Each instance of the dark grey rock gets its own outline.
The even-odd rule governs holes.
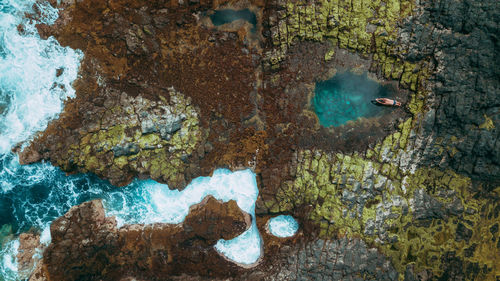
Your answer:
[[[321,239],[310,243],[305,246],[296,245],[297,250],[293,251],[286,251],[287,260],[288,264],[281,266],[278,272],[265,278],[265,280],[398,280],[399,273],[392,266],[388,259],[386,258],[374,248],[368,248],[364,241],[352,238],[351,239],[343,238],[338,240],[325,241]],[[296,256],[299,258],[292,258]]]
[[[426,193],[423,189],[416,189],[414,195],[414,210],[413,214],[414,218],[418,220],[439,219],[444,219],[445,215],[443,204],[431,196]]]
[[[140,152],[140,148],[137,144],[133,143],[128,143],[122,146],[116,146],[112,148],[113,154],[114,152],[114,157],[127,156],[134,155]]]

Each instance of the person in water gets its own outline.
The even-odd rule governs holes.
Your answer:
[[[378,98],[374,100],[376,104],[380,105],[393,106],[401,106],[401,103],[395,100],[386,98]]]

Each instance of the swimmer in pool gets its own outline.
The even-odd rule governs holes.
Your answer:
[[[401,106],[401,103],[397,101],[394,98],[394,100],[386,98],[378,98],[374,100],[371,102],[378,105],[393,106]]]

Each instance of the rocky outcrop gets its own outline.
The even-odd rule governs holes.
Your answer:
[[[36,234],[32,233],[22,233],[19,237],[19,245],[17,257],[18,269],[18,275],[20,279],[24,280],[29,278],[31,273],[35,268],[42,257],[41,254],[43,247],[40,243],[40,236]]]
[[[43,253],[42,270],[33,274],[32,279],[44,273],[48,280],[120,280],[120,278],[131,277],[147,280],[164,280],[171,277],[195,272],[202,276],[225,276],[231,272],[229,264],[212,248],[219,239],[231,239],[239,235],[249,227],[251,222],[250,215],[242,212],[234,200],[223,204],[209,196],[199,204],[191,207],[190,212],[183,223],[178,225],[161,224],[143,225],[126,225],[118,229],[114,217],[106,217],[101,201],[95,200],[73,207],[63,216],[55,220],[51,226],[52,242]]]
[[[148,176],[154,179],[169,183],[173,186],[185,186],[186,182],[182,172],[190,168],[186,161],[193,153],[195,149],[204,138],[199,126],[198,113],[188,99],[174,89],[170,88],[158,93],[159,99],[155,101],[140,96],[130,97],[124,92],[120,94],[111,90],[107,93],[107,99],[102,108],[95,108],[86,112],[85,120],[94,119],[97,114],[99,123],[85,123],[79,130],[78,143],[72,143],[62,149],[58,150],[53,147],[52,153],[45,153],[44,157],[48,157],[64,169],[69,171],[77,169],[82,172],[92,172],[109,179],[112,184],[119,185],[129,182],[133,175]],[[21,163],[26,164],[38,159],[34,157],[40,154],[32,147],[23,151],[20,155]],[[39,147],[40,143],[33,145]]]
[[[443,169],[450,168],[479,180],[487,180],[498,184],[500,180],[500,118],[498,114],[500,106],[500,71],[498,67],[498,55],[500,48],[498,41],[499,26],[494,19],[499,17],[500,12],[497,1],[462,1],[454,2],[442,1],[421,1],[417,15],[405,24],[398,45],[410,46],[404,57],[408,60],[420,60],[427,57],[434,61],[435,68],[429,84],[432,96],[428,103],[432,108],[430,112],[432,131],[435,135],[433,149],[428,151],[421,164],[431,164]]]
[[[327,241],[319,239],[305,247],[294,248],[287,246],[282,249],[281,253],[287,256],[283,264],[277,272],[266,276],[263,280],[319,280],[391,280],[398,280],[398,273],[394,268],[389,260],[382,255],[376,248],[370,248],[362,240],[342,238],[337,240]]]
[[[297,278],[310,279],[321,276],[394,280],[396,270],[400,279],[468,279],[485,280],[497,278],[500,242],[498,238],[500,157],[499,134],[498,24],[494,21],[499,12],[495,1],[348,1],[287,1],[253,2],[265,38],[260,44],[250,44],[245,30],[220,31],[203,24],[204,11],[219,7],[220,1],[111,1],[69,1],[55,28],[40,26],[42,33],[55,35],[62,44],[82,49],[86,55],[81,70],[82,78],[75,82],[77,97],[66,104],[65,112],[20,156],[27,162],[46,159],[70,172],[93,172],[120,185],[128,183],[134,176],[154,178],[180,189],[192,178],[212,170],[214,166],[253,167],[258,175],[260,194],[255,211],[260,215],[291,212],[307,227],[304,240],[264,242],[278,245],[287,244],[298,253],[274,258],[267,252],[261,267],[253,273],[243,272],[242,278]],[[382,117],[356,121],[339,128],[321,128],[309,104],[316,80],[326,79],[344,68],[370,72],[372,77],[395,87],[404,107]],[[87,258],[78,261],[99,264],[121,262],[132,270],[119,276],[150,277],[143,270],[169,261],[169,255],[154,251],[151,242],[157,227],[132,226],[118,230],[104,218],[99,223],[103,232],[91,232],[99,242]],[[189,241],[181,245],[182,251],[172,253],[192,263],[204,263],[200,274],[207,276],[222,264],[212,250],[198,260],[198,244]],[[203,232],[210,230],[202,224],[191,226]],[[348,247],[360,255],[355,258],[348,255]],[[366,245],[375,245],[381,253],[369,250]],[[103,243],[106,233],[111,233],[109,244]],[[153,256],[145,256],[139,249],[147,249]],[[117,251],[126,245],[127,256]],[[105,271],[117,273],[119,269],[109,267]],[[343,258],[344,263],[337,263],[334,255]]]
[[[284,182],[275,200],[269,200],[264,203],[270,211],[275,213],[305,211],[306,220],[316,222],[320,229],[320,237],[335,237],[339,235],[361,235],[366,242],[376,244],[383,254],[392,257],[392,263],[401,276],[410,266],[414,272],[428,272],[436,276],[444,275],[458,261],[467,268],[462,274],[478,280],[494,276],[497,267],[492,261],[499,259],[497,239],[489,230],[495,226],[500,214],[498,205],[499,195],[492,192],[487,199],[476,195],[471,179],[449,170],[445,172],[430,168],[417,168],[413,170],[411,165],[404,169],[404,162],[405,153],[393,153],[390,158],[386,157],[396,142],[387,142],[364,155],[334,155],[317,150],[300,152],[296,157],[294,181]],[[397,165],[386,161],[396,158],[400,160]],[[485,269],[481,272],[475,271],[477,267]]]
[[[213,164],[205,168],[204,159],[220,158],[220,153],[224,154],[232,140],[252,136],[255,130],[246,134],[228,134],[235,129],[240,130],[241,121],[253,117],[255,105],[249,98],[256,95],[256,70],[259,64],[257,49],[249,45],[245,31],[229,32],[210,29],[201,24],[201,14],[211,7],[221,4],[210,1],[187,1],[183,3],[163,1],[139,1],[112,3],[92,0],[59,2],[63,9],[55,26],[38,25],[41,36],[55,36],[61,44],[83,50],[84,56],[80,70],[81,77],[74,83],[76,98],[67,102],[63,113],[47,129],[20,157],[23,163],[31,163],[43,159],[48,160],[68,172],[92,172],[111,181],[114,185],[126,185],[135,177],[149,177],[168,184],[172,188],[183,188],[192,178],[213,171]],[[235,161],[234,166],[244,166],[254,155],[244,155],[246,159]],[[253,141],[249,141],[247,150],[255,151]],[[217,148],[217,155],[205,156]]]

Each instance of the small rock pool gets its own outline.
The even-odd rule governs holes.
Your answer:
[[[248,9],[239,10],[227,9],[223,9],[221,10],[217,10],[209,17],[214,25],[217,26],[223,25],[241,19],[246,21],[253,25],[252,32],[255,32],[257,22],[257,18],[255,14]]]
[[[374,80],[369,78],[366,73],[362,74],[358,74],[348,71],[337,74],[328,80],[317,82],[312,100],[312,106],[314,111],[318,117],[321,125],[325,127],[335,127],[343,125],[351,120],[355,120],[361,117],[369,118],[378,116],[386,112],[392,108],[381,106],[376,106],[370,102],[376,98],[383,97],[391,98],[394,94],[392,87],[380,84]]]
[[[299,227],[299,225],[297,221],[291,216],[287,215],[279,215],[279,216],[271,218],[268,223],[269,232],[273,235],[282,238],[294,236],[297,231]]]

